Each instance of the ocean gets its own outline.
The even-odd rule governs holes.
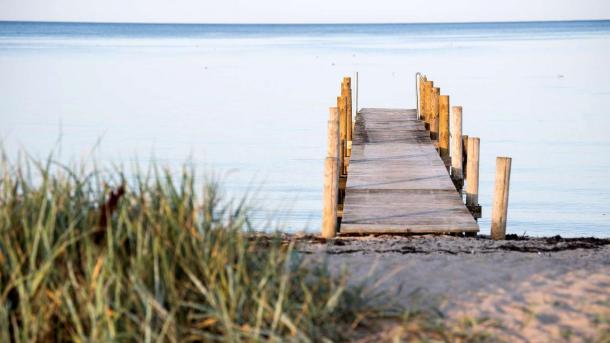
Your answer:
[[[320,226],[323,166],[328,108],[335,105],[342,77],[359,75],[358,106],[415,108],[415,72],[423,72],[450,97],[451,104],[464,106],[463,133],[481,138],[480,181],[481,233],[489,233],[496,155],[513,157],[507,232],[535,236],[610,236],[610,21],[570,22],[341,25],[233,25],[115,24],[0,22],[0,139],[7,154],[15,159],[20,150],[42,159],[53,152],[56,159],[64,163],[96,159],[104,167],[145,165],[153,161],[177,171],[184,162],[196,166],[203,176],[216,175],[230,196],[251,195],[259,228],[317,232]]]

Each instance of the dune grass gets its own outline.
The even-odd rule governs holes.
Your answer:
[[[51,162],[23,161],[11,165],[5,156],[1,161],[0,206],[0,336],[1,342],[64,341],[141,341],[145,342],[232,341],[305,341],[346,340],[351,330],[357,328],[365,318],[381,315],[383,311],[362,296],[361,287],[346,287],[345,278],[331,275],[323,265],[310,265],[293,250],[294,243],[285,244],[279,238],[260,240],[250,233],[248,202],[244,199],[224,199],[217,183],[208,179],[199,190],[192,169],[184,168],[179,176],[153,167],[146,174],[138,173],[128,183],[123,172],[104,173],[86,168],[67,168]]]
[[[179,174],[152,166],[146,173],[134,172],[129,180],[121,170],[100,171],[93,167],[67,167],[49,160],[20,159],[12,164],[3,154],[0,164],[0,342],[208,342],[277,341],[314,342],[376,339],[387,323],[396,328],[394,338],[403,341],[467,341],[486,336],[450,327],[427,313],[411,313],[395,306],[393,301],[362,285],[348,285],[346,273],[331,273],[323,262],[307,259],[295,249],[295,242],[275,234],[255,235],[249,220],[251,212],[247,199],[226,199],[216,181],[196,182],[194,169],[185,166]]]

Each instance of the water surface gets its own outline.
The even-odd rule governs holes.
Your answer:
[[[484,215],[480,222],[483,233],[488,232],[496,156],[513,156],[508,232],[533,235],[610,236],[610,70],[610,21],[583,22],[383,25],[162,25],[122,24],[0,23],[0,135],[10,155],[23,148],[41,157],[56,149],[64,161],[88,157],[99,140],[95,155],[106,164],[126,164],[153,159],[176,168],[188,159],[204,171],[220,173],[228,190],[234,194],[256,189],[261,219],[270,216],[280,220],[286,230],[318,230],[321,210],[322,174],[328,107],[334,104],[342,76],[359,73],[359,107],[415,107],[413,74],[424,71],[451,99],[451,104],[464,107],[464,133],[481,137],[481,177],[480,198]]]

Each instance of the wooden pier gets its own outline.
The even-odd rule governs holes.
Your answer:
[[[440,94],[440,89],[424,76],[417,75],[417,109],[364,108],[356,111],[355,121],[352,125],[352,111],[351,78],[344,78],[336,106],[330,109],[328,128],[328,154],[326,160],[322,235],[329,238],[336,235],[389,233],[404,234],[427,233],[455,233],[472,235],[480,231],[477,219],[481,217],[481,208],[478,203],[479,163],[479,138],[462,135],[462,107],[456,106],[450,107],[449,96]],[[506,225],[506,213],[508,201],[508,177],[510,173],[510,158],[499,158],[499,169],[503,171],[496,184],[498,205],[494,207],[494,236],[502,240]]]
[[[416,110],[366,108],[359,111],[356,120],[348,171],[340,233],[426,233],[479,232],[479,226],[464,204],[422,120],[418,120]]]

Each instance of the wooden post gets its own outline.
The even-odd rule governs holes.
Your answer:
[[[491,224],[491,238],[495,240],[501,240],[505,239],[506,234],[507,212],[508,206],[509,188],[511,167],[512,159],[508,157],[497,157],[496,162],[496,175],[494,197]]]
[[[349,77],[345,77],[344,80],[346,95],[345,93],[347,104],[346,108],[347,114],[347,140],[350,141],[352,140],[352,99],[351,82],[351,78]]]
[[[337,107],[330,107],[329,110],[329,117],[327,125],[328,126],[327,153],[327,157],[339,159],[340,155],[340,132],[339,125],[340,121],[339,116],[339,112]]]
[[[431,139],[438,142],[439,124],[439,104],[440,90],[438,87],[434,87],[432,92],[432,96],[430,109],[430,119],[429,117],[430,133]]]
[[[427,106],[426,121],[427,125],[426,129],[430,131],[430,121],[432,114],[432,110],[434,94],[434,84],[431,80],[428,85],[427,100]]]
[[[327,146],[327,156],[325,160],[323,202],[322,227],[322,236],[326,238],[331,238],[335,236],[337,231],[337,222],[339,175],[340,139],[339,116],[339,112],[337,108],[330,108],[329,112]]]
[[[426,130],[429,130],[429,123],[432,99],[433,85],[433,81],[425,81],[424,84],[424,90],[423,94],[424,98],[424,102],[422,114]]]
[[[419,114],[420,118],[418,119],[422,120],[423,118],[423,111],[425,102],[424,89],[424,84],[427,80],[426,76],[420,76],[419,79]]]
[[[463,188],[463,171],[462,128],[462,106],[452,106],[451,125],[451,177],[457,189],[460,190]]]
[[[479,137],[468,137],[468,150],[467,173],[466,201],[466,205],[475,218],[481,218],[480,207],[478,204],[479,172],[479,163],[480,141]]]
[[[449,143],[450,145],[449,128],[449,122],[450,118],[449,111],[449,95],[441,95],[439,98],[439,150],[440,156],[448,170],[450,164]]]
[[[340,158],[341,165],[340,170],[341,174],[345,174],[346,166],[345,158],[346,154],[346,134],[347,128],[346,123],[347,125],[346,108],[346,100],[342,95],[337,98],[337,106],[339,114],[340,138],[341,151]]]
[[[344,77],[343,84],[343,95],[346,99],[346,143],[346,156],[351,156],[352,128],[353,130],[352,119],[352,100],[351,81],[351,77]]]
[[[467,170],[468,150],[468,140],[469,136],[467,135],[463,135],[462,138],[462,147],[463,157],[462,168],[464,179],[467,179]]]

